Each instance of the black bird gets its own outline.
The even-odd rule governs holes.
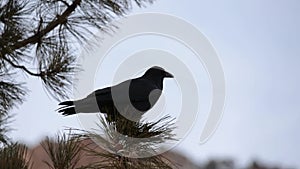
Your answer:
[[[131,104],[135,110],[137,110],[142,114],[152,108],[159,98],[163,89],[163,78],[173,78],[173,75],[167,72],[161,67],[154,66],[147,70],[144,75],[138,78],[128,80],[114,86],[96,90],[90,94],[86,97],[82,99],[74,101],[65,101],[58,104],[63,106],[57,110],[65,116],[72,115],[78,113],[94,113],[99,112],[109,114],[112,109],[123,110],[125,111],[129,106]]]

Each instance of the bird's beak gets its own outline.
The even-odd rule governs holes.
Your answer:
[[[169,78],[173,78],[174,76],[171,74],[167,72],[165,72],[165,77]]]

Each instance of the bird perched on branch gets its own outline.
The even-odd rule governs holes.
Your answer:
[[[152,108],[159,98],[163,89],[163,82],[164,78],[173,78],[173,75],[169,73],[160,67],[154,66],[147,70],[144,75],[138,78],[128,80],[114,86],[96,90],[83,99],[72,101],[65,101],[58,104],[63,107],[58,108],[58,112],[66,116],[75,114],[80,113],[94,113],[98,112],[105,113],[108,115],[112,113],[114,110],[118,110],[122,115],[124,115],[121,111],[128,111],[128,106],[138,111],[137,113],[143,114],[147,111]],[[130,111],[133,109],[129,109]]]

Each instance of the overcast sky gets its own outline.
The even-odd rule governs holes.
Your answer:
[[[212,138],[202,145],[198,144],[200,134],[197,125],[178,147],[177,150],[181,150],[188,154],[193,160],[199,161],[208,159],[212,157],[220,157],[232,158],[242,163],[257,159],[271,163],[300,168],[299,158],[300,154],[300,127],[299,123],[300,119],[300,81],[299,77],[300,73],[300,17],[300,0],[245,0],[241,1],[233,0],[219,1],[213,0],[209,1],[195,0],[176,1],[172,0],[161,0],[146,8],[136,10],[132,13],[155,12],[170,14],[181,18],[192,24],[207,36],[216,49],[223,66],[226,82],[226,105],[222,121]],[[10,134],[13,138],[31,145],[38,143],[45,136],[54,135],[65,127],[81,127],[76,117],[63,117],[54,111],[57,107],[57,102],[46,95],[39,79],[28,79],[28,87],[31,91],[25,103],[13,111],[16,115],[12,125],[16,130]],[[167,90],[172,92],[172,86]]]

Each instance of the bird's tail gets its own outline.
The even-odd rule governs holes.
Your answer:
[[[72,101],[65,101],[58,104],[61,106],[63,106],[56,110],[60,113],[62,113],[62,115],[66,116],[76,114],[74,102]]]

